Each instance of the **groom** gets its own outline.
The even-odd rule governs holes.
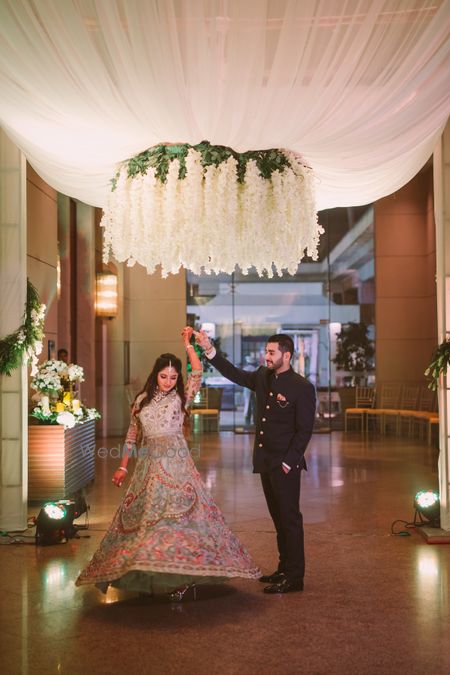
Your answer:
[[[274,573],[261,577],[259,581],[270,584],[263,589],[265,593],[273,594],[302,591],[305,565],[304,550],[303,519],[299,508],[301,471],[306,468],[304,454],[312,434],[316,408],[315,390],[312,384],[293,370],[290,364],[294,351],[293,341],[288,335],[280,334],[269,337],[265,349],[266,366],[250,372],[238,368],[218,354],[204,331],[195,333],[197,341],[214,367],[231,381],[255,391],[256,397],[256,431],[253,455],[254,472],[259,473],[268,508],[276,529],[279,558],[278,568]]]

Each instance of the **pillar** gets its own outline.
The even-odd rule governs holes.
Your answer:
[[[433,182],[431,166],[427,166],[405,186],[396,192],[376,202],[374,206],[375,221],[375,279],[376,381],[378,390],[384,382],[399,382],[405,384],[427,384],[424,374],[437,339],[436,296],[435,276],[436,258],[435,227],[433,213]]]
[[[438,335],[439,344],[450,337],[450,124],[448,121],[446,127],[433,155],[434,179],[434,204],[436,228],[436,264]],[[450,453],[449,432],[450,380],[449,376],[440,378],[439,389],[439,444],[440,448],[439,461],[439,486],[441,505],[441,528],[450,531]]]
[[[27,270],[26,247],[26,164],[24,156],[0,128],[0,333],[2,337],[16,330],[21,325],[26,299],[26,280]],[[27,529],[27,368],[23,366],[12,372],[11,377],[0,376],[0,529],[9,531]]]

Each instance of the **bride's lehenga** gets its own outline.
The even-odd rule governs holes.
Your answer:
[[[215,583],[235,577],[258,578],[261,573],[246,550],[227,526],[221,513],[204,485],[192,459],[182,430],[184,415],[176,389],[165,395],[157,394],[138,414],[143,436],[134,473],[125,496],[106,534],[91,561],[78,577],[76,585],[95,583],[105,593],[109,585],[133,591],[164,593],[189,584]],[[187,403],[191,401],[200,387],[201,371],[193,371],[186,386]],[[127,445],[136,444],[138,424],[133,413],[126,440]]]

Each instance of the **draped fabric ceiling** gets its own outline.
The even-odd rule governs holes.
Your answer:
[[[0,123],[41,176],[57,190],[93,205],[104,206],[116,163],[160,142],[186,142],[194,144],[204,139],[240,150],[280,147],[300,152],[316,172],[318,208],[368,203],[401,187],[422,167],[431,154],[449,113],[450,71],[450,0],[0,0]]]

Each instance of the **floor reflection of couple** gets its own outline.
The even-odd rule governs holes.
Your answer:
[[[192,369],[185,389],[181,373],[182,363],[174,354],[163,354],[157,359],[145,385],[134,401],[126,443],[130,450],[142,442],[150,451],[139,457],[126,494],[93,558],[77,579],[77,585],[94,583],[105,592],[110,585],[129,590],[154,594],[166,593],[176,601],[200,584],[218,582],[237,577],[258,578],[269,585],[263,590],[268,593],[281,593],[302,590],[304,569],[303,528],[299,504],[301,471],[305,466],[303,455],[311,435],[315,409],[314,388],[290,368],[293,347],[291,338],[282,335],[270,337],[266,349],[266,366],[250,372],[238,368],[216,353],[205,333],[195,333],[195,338],[215,367],[228,378],[255,392],[258,407],[254,457],[254,472],[260,473],[267,504],[276,528],[279,553],[279,567],[273,574],[262,576],[246,550],[227,526],[221,513],[202,481],[189,453],[183,430],[186,425],[188,407],[201,385],[201,363],[191,342],[193,330],[187,326],[181,333]],[[113,476],[113,482],[120,488],[127,474],[127,453]]]

